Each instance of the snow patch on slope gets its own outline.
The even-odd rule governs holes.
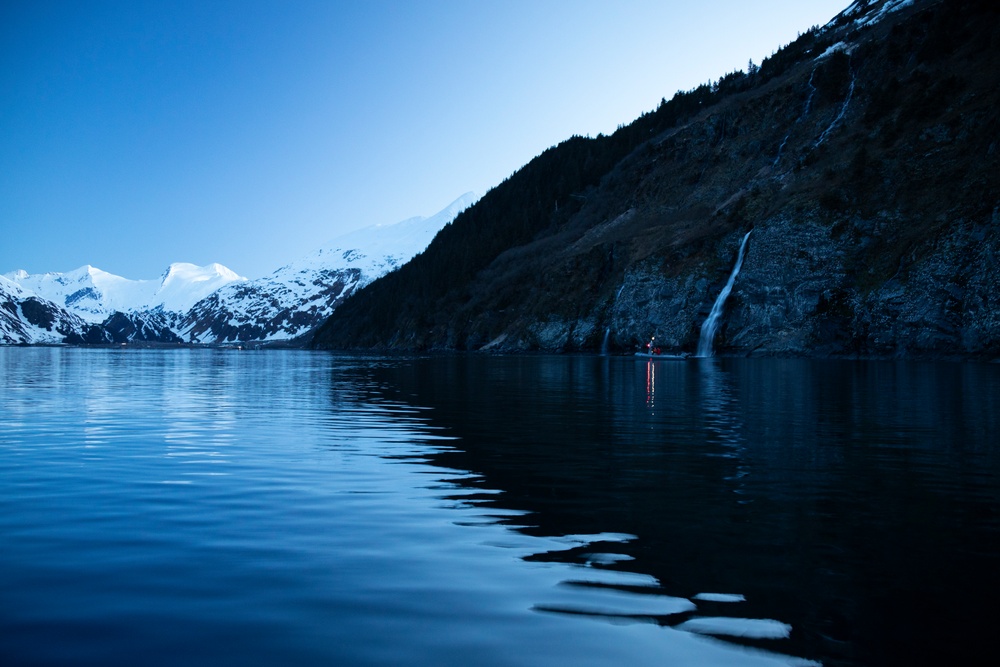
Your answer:
[[[887,0],[879,10],[870,15],[864,15],[855,21],[856,27],[866,27],[874,24],[881,20],[890,13],[912,5],[914,0]]]
[[[884,0],[880,7],[877,0],[856,0],[846,9],[828,23],[825,28],[833,27],[841,16],[848,17],[858,16],[853,22],[855,28],[868,27],[878,22],[891,13],[912,5],[914,0]]]
[[[824,52],[817,56],[814,60],[820,60],[829,56],[837,52],[842,51],[849,54],[853,51],[854,47],[853,45],[849,45],[842,41],[828,47]]]

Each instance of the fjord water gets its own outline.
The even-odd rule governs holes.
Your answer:
[[[145,664],[722,665],[745,664],[972,664],[993,655],[994,598],[1000,583],[1000,368],[995,365],[716,359],[665,361],[586,357],[350,357],[297,351],[5,349],[0,357],[0,664]]]

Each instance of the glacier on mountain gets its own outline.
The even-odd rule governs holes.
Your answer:
[[[259,342],[285,341],[303,336],[324,321],[340,303],[358,289],[400,266],[425,249],[437,233],[477,199],[473,193],[467,193],[431,217],[414,217],[395,224],[373,226],[338,237],[310,255],[280,268],[267,277],[228,285],[218,290],[194,306],[183,319],[179,331],[182,338],[194,343]]]

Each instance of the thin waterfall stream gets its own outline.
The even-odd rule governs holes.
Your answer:
[[[609,325],[606,329],[601,348],[601,355],[607,355],[609,351],[609,344],[611,329],[610,322]],[[611,311],[611,317],[613,318],[615,309],[616,309],[618,300],[625,287],[623,283],[620,287],[612,304]]]
[[[834,129],[844,116],[850,104],[855,90],[856,76],[852,66],[851,69],[851,78],[847,94],[839,112],[827,128],[823,132],[814,144],[814,148],[819,147],[826,139],[830,132]]]
[[[801,122],[803,118],[809,115],[811,108],[812,101],[816,91],[816,87],[813,83],[813,79],[815,74],[814,68],[807,83],[809,93],[805,101],[804,108],[801,114],[794,121],[793,126]],[[777,154],[773,162],[773,166],[777,166],[781,159],[784,148],[792,133],[788,133],[784,138],[778,148]]]
[[[744,236],[739,249],[737,260],[728,280],[716,300],[708,316],[702,326],[696,357],[711,357],[713,353],[713,342],[719,326],[725,302],[733,287],[741,268],[748,239],[753,229]]]

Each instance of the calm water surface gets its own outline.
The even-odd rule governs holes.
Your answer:
[[[991,365],[761,360],[655,361],[584,357],[504,357],[361,358],[303,352],[167,351],[0,348],[0,665],[381,665],[773,665],[992,664],[1000,563],[1000,367]]]

